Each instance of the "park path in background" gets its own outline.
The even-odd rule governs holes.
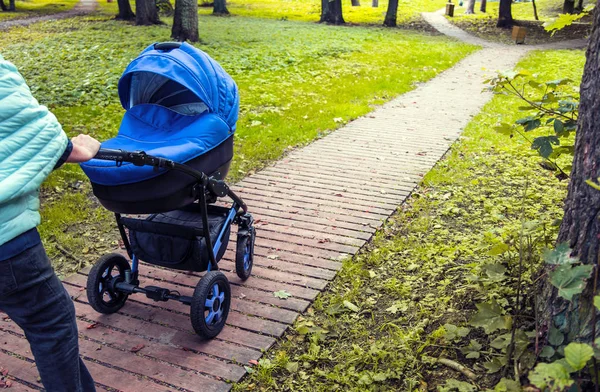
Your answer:
[[[46,21],[63,19],[71,17],[84,15],[95,10],[97,5],[97,0],[80,0],[78,4],[77,4],[70,10],[42,16],[11,20],[0,22],[0,31],[9,29],[14,27],[25,26],[35,23]]]
[[[491,97],[484,89],[483,80],[500,71],[511,69],[531,47],[487,43],[451,28],[440,14],[426,14],[425,18],[438,30],[470,43],[480,44],[484,47],[427,82],[307,146],[291,153],[279,161],[239,182],[233,187],[245,200],[256,220],[257,234],[254,269],[250,278],[243,283],[234,273],[235,234],[230,242],[226,255],[219,265],[231,282],[233,300],[227,324],[221,334],[214,340],[203,342],[194,334],[189,319],[189,307],[176,302],[154,302],[141,295],[132,295],[120,312],[110,315],[99,315],[88,306],[85,291],[87,269],[64,280],[66,288],[74,300],[80,334],[80,352],[100,388],[110,388],[127,392],[178,391],[226,391],[246,374],[246,366],[252,366],[311,304],[342,267],[342,260],[357,253],[406,199],[425,175],[447,151],[465,127]],[[40,388],[29,347],[19,328],[9,320],[0,318],[0,363],[21,390]],[[141,264],[141,284],[162,286],[190,296],[200,276]],[[283,290],[291,295],[287,300],[276,297],[273,293]]]

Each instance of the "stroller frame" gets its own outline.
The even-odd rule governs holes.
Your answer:
[[[249,277],[252,270],[255,233],[252,215],[248,214],[246,204],[229,187],[223,180],[218,180],[188,166],[163,158],[149,155],[142,151],[133,152],[120,150],[100,149],[94,159],[115,161],[117,166],[121,166],[124,161],[137,166],[151,166],[157,169],[177,170],[195,178],[194,193],[197,199],[202,219],[202,229],[185,227],[187,234],[192,232],[195,237],[204,239],[208,253],[208,262],[205,274],[198,283],[193,296],[187,296],[165,288],[154,286],[140,287],[139,274],[139,261],[133,250],[125,229],[127,225],[120,213],[115,213],[117,225],[131,264],[121,255],[114,253],[102,257],[91,270],[88,279],[87,292],[90,305],[101,313],[114,313],[122,307],[129,295],[140,293],[155,301],[175,300],[191,306],[191,321],[196,333],[204,338],[212,338],[220,332],[226,322],[231,298],[229,283],[225,275],[219,272],[217,255],[220,251],[231,224],[239,225],[236,258],[236,273],[243,281]],[[208,217],[210,207],[214,210],[227,215],[214,244],[211,237]],[[165,234],[182,230],[180,225],[169,223],[161,223],[156,228],[144,229],[151,233]],[[226,196],[233,201],[230,208],[209,205]],[[126,218],[130,222],[141,222],[145,219]],[[116,266],[119,274],[113,277],[112,270]],[[104,294],[110,298],[107,303],[103,298]]]

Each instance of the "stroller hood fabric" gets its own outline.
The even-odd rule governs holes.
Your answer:
[[[198,105],[205,106],[211,112],[217,115],[228,124],[230,130],[235,131],[239,108],[239,96],[237,86],[231,77],[219,64],[204,52],[186,43],[181,43],[179,47],[163,49],[159,47],[155,50],[155,44],[150,45],[135,59],[131,62],[124,72],[119,82],[118,89],[121,102],[124,109],[128,110],[134,105],[144,103],[150,103],[149,98],[155,94],[161,86],[174,91],[161,92],[163,99],[169,99],[182,92],[175,90],[183,88],[197,97],[201,102],[190,103],[188,98],[185,110],[198,112]],[[165,84],[170,81],[176,83]]]

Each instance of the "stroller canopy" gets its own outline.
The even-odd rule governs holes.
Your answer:
[[[118,89],[120,100],[124,109],[128,110],[137,104],[158,104],[185,115],[195,115],[207,111],[217,115],[228,124],[230,130],[234,131],[238,117],[239,105],[239,98],[237,86],[233,80],[218,63],[202,51],[186,43],[157,43],[149,46],[135,59],[131,62],[124,72],[119,82]]]

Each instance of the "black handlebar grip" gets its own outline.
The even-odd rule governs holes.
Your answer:
[[[154,44],[154,48],[155,50],[168,51],[180,48],[180,47],[182,43],[180,42],[164,42],[160,43],[156,43]]]

